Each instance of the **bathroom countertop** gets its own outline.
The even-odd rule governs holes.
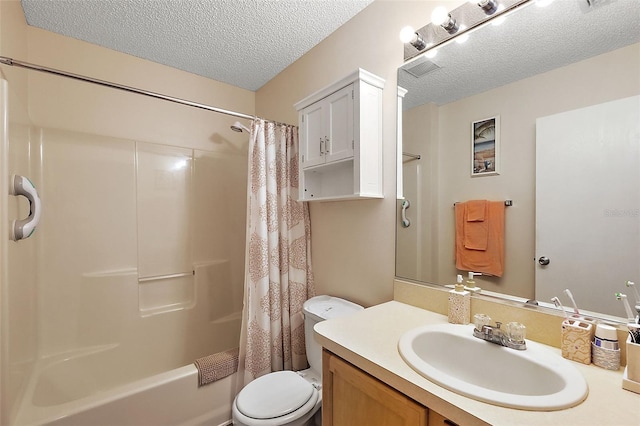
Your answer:
[[[640,425],[640,395],[621,388],[623,371],[610,371],[591,365],[573,363],[588,381],[589,394],[586,400],[577,406],[568,409],[545,412],[521,410],[501,407],[477,401],[447,390],[421,376],[405,363],[398,352],[397,343],[403,333],[413,328],[429,324],[447,323],[448,317],[396,301],[392,301],[368,308],[351,316],[320,322],[315,327],[315,337],[321,345],[337,355],[420,403],[460,425],[533,425],[550,424],[573,425]],[[547,345],[548,349],[560,355],[559,349]],[[469,354],[469,362],[473,362],[473,354]]]

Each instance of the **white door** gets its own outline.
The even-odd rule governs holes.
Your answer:
[[[300,146],[302,158],[302,169],[323,163],[325,159],[323,153],[324,149],[325,127],[325,114],[322,100],[303,109],[300,114],[300,120],[301,124],[300,133]]]
[[[580,308],[620,316],[625,315],[622,306],[614,297],[614,292],[625,292],[625,280],[640,281],[640,96],[636,96],[541,118],[536,123],[536,298],[547,303],[554,295],[563,298],[563,289],[570,288]],[[542,257],[549,258],[549,265],[543,266],[538,261]]]
[[[327,97],[325,101],[327,122],[326,121],[327,129],[325,149],[325,154],[327,163],[353,157],[354,108],[353,95],[353,83]]]

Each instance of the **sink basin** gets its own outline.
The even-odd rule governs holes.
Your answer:
[[[399,353],[408,365],[421,375],[433,382],[452,391],[477,400],[500,406],[528,410],[544,411],[559,410],[577,405],[585,399],[588,393],[588,386],[583,376],[572,363],[540,344],[527,340],[527,349],[521,351],[508,348],[473,337],[473,325],[438,324],[415,328],[405,333],[400,339],[398,345]]]

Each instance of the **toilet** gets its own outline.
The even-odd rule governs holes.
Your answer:
[[[303,306],[305,329],[306,352],[310,368],[299,372],[285,371],[273,372],[257,378],[242,389],[234,400],[232,410],[233,426],[309,426],[321,424],[322,381],[322,348],[314,339],[313,328],[316,323],[328,319],[349,315],[365,308],[343,299],[324,295],[314,297],[306,301]]]

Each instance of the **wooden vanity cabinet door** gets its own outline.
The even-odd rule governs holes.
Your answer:
[[[450,420],[447,419],[443,416],[436,412],[432,410],[430,410],[429,415],[429,426],[458,426],[458,425]]]
[[[323,349],[323,399],[322,410],[323,426],[357,426],[361,425],[372,426],[427,426],[429,410],[401,393],[350,364],[328,351]]]

